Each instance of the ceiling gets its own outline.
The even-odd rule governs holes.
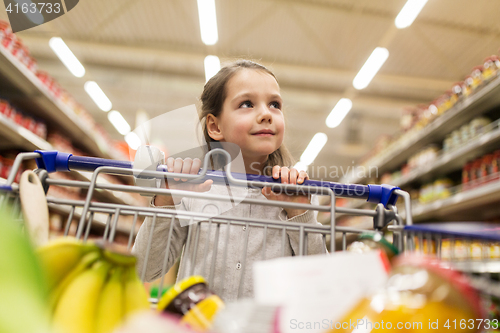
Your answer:
[[[122,138],[84,91],[83,84],[88,80],[96,81],[113,103],[113,109],[119,110],[133,128],[137,111],[142,108],[152,118],[181,107],[197,103],[205,82],[203,60],[207,54],[217,55],[223,63],[240,58],[248,58],[263,63],[275,72],[281,86],[287,121],[286,144],[297,160],[315,133],[320,131],[328,134],[328,142],[312,166],[326,166],[329,172],[313,177],[334,180],[344,171],[331,168],[352,166],[373,147],[377,138],[384,134],[392,135],[398,131],[400,117],[404,108],[431,101],[464,77],[487,56],[497,53],[500,43],[499,0],[429,0],[412,26],[401,30],[395,29],[394,20],[405,0],[216,0],[219,41],[213,47],[201,43],[196,0],[81,0],[75,9],[55,20],[23,32],[18,33],[38,61],[40,68],[47,71],[93,115],[116,140]],[[368,88],[356,92],[352,87],[352,79],[376,46],[387,47],[390,56]],[[73,77],[48,46],[48,39],[54,36],[61,36],[85,67],[86,75],[82,78]],[[325,124],[325,119],[338,100],[343,97],[351,97],[354,107],[339,127],[330,130]],[[5,10],[0,10],[0,19],[7,20]]]

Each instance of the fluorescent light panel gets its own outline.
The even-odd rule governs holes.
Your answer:
[[[115,128],[120,134],[125,135],[130,132],[131,128],[127,121],[124,118],[121,114],[121,113],[115,110],[108,112],[108,118],[109,120]]]
[[[205,57],[204,62],[204,63],[206,82],[220,70],[220,61],[218,57],[213,55],[209,55]]]
[[[218,39],[217,21],[216,17],[215,0],[197,0],[200,25],[201,38],[203,43],[207,45],[213,45],[217,43]]]
[[[397,16],[395,20],[395,24],[398,29],[402,29],[410,26],[414,21],[427,2],[429,0],[408,0],[401,10]]]
[[[137,150],[140,145],[141,145],[141,141],[139,137],[136,133],[132,132],[127,133],[124,138],[127,143],[131,149],[136,150]]]
[[[299,171],[306,171],[306,173],[308,169],[308,165],[304,164],[304,163],[300,161],[298,162],[292,167],[298,170]]]
[[[317,156],[326,143],[328,138],[326,134],[322,133],[316,133],[301,156],[300,161],[302,163],[307,166],[311,164]]]
[[[100,109],[106,112],[110,110],[111,110],[112,106],[111,102],[96,82],[92,81],[87,81],[84,86],[85,90]]]
[[[326,120],[326,125],[330,128],[334,128],[338,126],[340,124],[351,109],[352,107],[352,102],[350,99],[346,98],[341,98],[337,103],[330,113]]]
[[[353,87],[359,90],[366,88],[387,59],[389,55],[389,51],[385,48],[381,47],[377,47],[372,53],[367,60],[356,76],[353,81]]]
[[[69,48],[61,38],[57,37],[52,37],[49,42],[49,45],[57,56],[73,75],[77,77],[83,77],[85,73],[85,69],[83,66]]]

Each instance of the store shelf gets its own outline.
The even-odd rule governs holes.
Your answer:
[[[413,170],[408,174],[396,180],[391,182],[391,185],[402,187],[416,181],[423,182],[431,181],[437,177],[451,171],[459,170],[469,161],[473,159],[484,155],[499,147],[500,141],[500,126],[499,128],[496,121],[494,124],[495,125],[494,129],[471,140],[468,143],[461,147],[448,153],[443,154],[433,162]]]
[[[84,126],[81,120],[70,108],[60,101],[53,97],[49,90],[40,82],[38,78],[21,63],[7,50],[0,45],[0,91],[7,93],[16,104],[34,115],[42,117],[59,126],[62,131],[91,154],[98,157],[109,157],[104,147],[100,147],[94,138],[92,133],[92,129]]]
[[[28,151],[32,151],[38,149],[50,150],[52,147],[49,143],[30,131],[8,119],[2,115],[0,115],[0,137],[6,138],[9,143],[14,145],[18,148],[22,148]],[[1,144],[1,146],[4,146],[6,142],[4,140]]]
[[[366,162],[365,165],[371,168],[377,168],[379,174],[396,169],[413,155],[430,143],[442,141],[448,133],[477,116],[495,107],[500,105],[500,76],[489,83],[477,91],[471,96],[459,102],[452,108],[436,119],[420,131],[416,132],[405,140],[400,140],[392,145],[385,154],[381,154]],[[347,183],[361,183],[366,177],[347,177],[341,181]]]
[[[435,201],[428,204],[413,204],[412,213],[413,221],[416,222],[432,219],[446,219],[453,218],[483,220],[488,210],[493,210],[495,215],[497,214],[498,206],[497,202],[500,200],[500,182],[499,180],[468,190],[459,193],[445,199]],[[404,216],[404,209],[401,214]]]

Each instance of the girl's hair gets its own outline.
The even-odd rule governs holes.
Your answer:
[[[206,124],[207,115],[211,114],[217,117],[221,114],[224,101],[227,95],[226,88],[227,82],[239,71],[243,69],[252,69],[262,71],[270,75],[277,80],[274,74],[264,66],[249,60],[239,60],[224,67],[205,84],[203,92],[201,96],[201,107],[200,120],[208,150],[221,147],[220,143],[209,136]],[[283,144],[278,149],[269,155],[263,169],[266,174],[270,175],[272,166],[276,165],[283,166],[291,166],[293,162],[292,156]],[[212,167],[217,170],[222,168],[226,163],[222,156],[218,155],[212,159]]]

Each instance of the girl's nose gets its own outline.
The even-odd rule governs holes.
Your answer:
[[[264,106],[260,108],[258,118],[258,123],[267,122],[272,123],[272,114],[268,108],[267,106]]]

